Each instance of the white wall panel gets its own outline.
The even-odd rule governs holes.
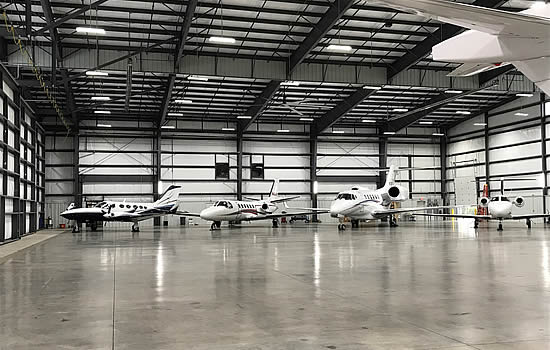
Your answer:
[[[360,154],[367,154],[378,155],[378,150],[379,148],[377,143],[338,143],[334,142],[320,141],[318,144],[318,153],[325,154],[345,155]]]
[[[491,161],[512,160],[528,156],[541,156],[541,145],[537,142],[538,143],[502,148],[504,149],[490,150],[489,153],[489,157]]]
[[[536,105],[530,107],[524,108],[510,112],[505,113],[497,116],[493,116],[489,118],[489,127],[491,128],[510,123],[516,123],[528,119],[536,117],[540,117],[540,105]],[[528,114],[528,116],[519,116],[515,114],[520,113]]]
[[[214,166],[216,162],[215,161],[215,154],[162,154],[162,165],[189,165]]]
[[[525,129],[517,130],[508,132],[500,133],[496,135],[491,135],[489,138],[489,147],[494,147],[503,146],[511,144],[516,143],[533,140],[540,140],[540,126]]]
[[[307,167],[310,165],[310,161],[309,157],[297,156],[264,156],[264,166],[302,166]]]
[[[139,194],[144,193],[153,193],[153,187],[152,183],[122,183],[118,184],[106,183],[92,183],[88,182],[83,184],[83,194],[105,193],[109,193],[115,195],[121,193],[135,193]]]
[[[277,179],[275,178],[293,180],[309,179],[309,169],[264,169],[264,179]]]
[[[271,142],[267,141],[263,142],[257,141],[243,141],[243,150],[245,153],[262,154],[266,153],[285,154],[305,153],[309,153],[309,143],[303,142],[293,141],[289,140],[288,142]]]
[[[163,139],[161,142],[161,147],[162,151],[194,152],[215,153],[227,153],[236,152],[236,142],[228,140],[195,140],[173,139]]]
[[[317,162],[317,167],[370,167],[377,168],[378,166],[379,160],[378,156],[369,157],[359,156],[351,156],[345,155],[343,156],[322,156],[318,157]]]
[[[202,168],[162,168],[161,175],[162,179],[194,179],[215,180],[215,168],[209,168],[206,169]]]
[[[529,159],[531,160],[512,161],[504,163],[491,164],[490,168],[490,172],[491,176],[496,176],[508,174],[512,174],[522,172],[542,171],[542,164],[540,159]]]
[[[394,144],[390,143],[388,146],[388,153],[395,155],[399,154],[400,155],[439,155],[440,151],[440,147],[439,144],[416,144],[412,143],[408,144]]]

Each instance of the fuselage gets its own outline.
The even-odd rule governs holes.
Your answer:
[[[225,221],[245,221],[254,219],[258,219],[266,215],[275,213],[278,209],[278,207],[268,201],[241,201],[223,200],[217,202],[212,206],[201,211],[200,216],[203,220],[218,222]]]
[[[158,205],[154,203],[136,203],[124,202],[104,201],[91,208],[81,208],[69,209],[59,214],[63,217],[69,220],[75,220],[79,222],[110,221],[115,221],[132,222],[144,220],[166,213],[174,209],[177,204],[176,202],[166,203]]]
[[[330,212],[332,217],[347,217],[356,220],[374,220],[379,218],[372,214],[378,210],[388,209],[390,205],[393,201],[400,201],[400,199],[392,200],[387,194],[387,189],[381,189],[373,191],[356,189],[352,189],[352,190],[339,193],[336,199],[331,203]]]
[[[487,206],[489,215],[494,219],[500,219],[498,220],[506,219],[510,219],[512,216],[512,209],[514,205],[507,197],[501,196],[493,197]]]

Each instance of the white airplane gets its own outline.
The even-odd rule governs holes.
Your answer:
[[[390,226],[397,226],[396,220],[394,214],[449,208],[447,207],[430,207],[414,208],[390,209],[391,204],[395,202],[402,202],[408,199],[408,191],[403,187],[396,184],[395,179],[397,168],[392,164],[388,173],[385,185],[381,188],[374,191],[358,187],[354,187],[349,191],[339,193],[336,199],[331,203],[330,212],[331,216],[335,218],[350,218],[352,223],[352,227],[358,227],[360,221],[368,221],[387,218],[390,217]],[[347,225],[339,223],[338,230],[345,230]]]
[[[526,220],[527,227],[530,228],[532,224],[531,219],[540,218],[545,218],[550,217],[550,214],[531,214],[513,215],[512,210],[514,206],[521,208],[525,205],[525,201],[523,197],[519,196],[511,200],[504,195],[504,180],[501,179],[501,194],[492,198],[481,197],[480,202],[480,206],[488,209],[488,215],[466,214],[437,214],[423,213],[418,215],[426,216],[456,218],[468,218],[475,219],[475,226],[477,229],[479,220],[498,220],[499,223],[497,231],[503,231],[503,220]]]
[[[66,210],[59,215],[69,220],[74,220],[73,232],[78,232],[80,224],[84,222],[91,223],[92,232],[97,230],[97,222],[110,221],[133,222],[132,228],[132,232],[139,232],[138,222],[160,216],[174,214],[182,214],[177,211],[178,207],[178,198],[181,191],[181,186],[175,186],[171,185],[163,194],[160,199],[152,203],[135,203],[125,202],[105,201],[98,203],[94,208],[76,208],[73,202]]]
[[[514,13],[454,2],[438,0],[375,0],[379,3],[389,5],[393,8],[470,29],[433,47],[432,51],[433,59],[439,61],[464,63],[449,76],[469,76],[507,64],[512,64],[548,95],[550,95],[550,41],[550,4],[540,1],[534,2],[531,8],[518,13]]]
[[[273,220],[273,227],[278,227],[278,218],[292,216],[326,213],[329,210],[310,208],[289,208],[285,206],[288,209],[296,209],[307,210],[303,212],[290,213],[285,210],[277,214],[278,206],[275,204],[282,203],[299,198],[301,196],[287,197],[278,197],[278,190],[279,180],[274,180],[268,199],[264,200],[249,198],[252,201],[243,201],[225,200],[217,201],[214,205],[203,210],[198,214],[185,213],[186,216],[197,216],[206,221],[212,221],[211,230],[220,229],[222,221],[235,222],[246,221],[269,220]]]

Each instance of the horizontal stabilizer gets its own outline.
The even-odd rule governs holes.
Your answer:
[[[466,63],[458,67],[446,76],[453,77],[467,77],[471,76],[494,69],[501,67],[509,64],[501,64],[501,65],[482,63]]]
[[[545,57],[537,59],[525,61],[519,61],[513,62],[514,66],[522,73],[534,83],[543,91],[548,95],[550,95],[550,57]]]
[[[294,196],[290,197],[278,197],[271,199],[270,200],[271,203],[280,203],[293,200],[298,199],[301,197],[299,196]]]

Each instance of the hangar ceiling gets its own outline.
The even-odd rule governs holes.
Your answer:
[[[460,32],[460,28],[359,0],[309,1],[274,0],[269,1],[215,0],[198,1],[110,0],[80,1],[16,0],[5,4],[3,8],[37,61],[41,62],[43,73],[67,115],[80,122],[110,120],[141,120],[156,125],[177,125],[177,121],[207,120],[237,123],[245,130],[256,122],[302,124],[321,124],[313,131],[321,133],[333,128],[371,125],[394,131],[410,126],[445,128],[469,117],[515,99],[518,90],[511,88],[513,82],[524,77],[506,67],[496,71],[505,75],[498,85],[491,85],[497,74],[486,74],[468,86],[446,77],[443,84],[423,83],[431,73],[443,76],[459,65],[433,61],[429,55],[431,47],[446,38]],[[288,79],[226,74],[199,74],[181,73],[180,67],[191,60],[204,61],[209,58],[216,60],[223,58],[283,62]],[[295,73],[303,70],[304,65],[346,69],[375,69],[385,72],[384,82],[373,84],[327,78],[320,81],[292,80]],[[56,115],[38,84],[30,67],[14,63],[9,57],[17,55],[15,46],[9,46],[2,55],[25,89],[24,94],[43,116]],[[477,0],[464,2],[516,11],[528,6],[529,2],[515,1]],[[161,57],[160,64],[172,70],[152,71],[143,68],[149,54]],[[82,34],[77,27],[102,28],[106,34]],[[396,77],[405,73],[414,69],[415,83],[405,84],[407,79]],[[66,63],[84,55],[90,59],[78,67]],[[88,70],[98,70],[109,75],[93,76],[84,74]],[[218,42],[212,37],[233,38],[234,42]],[[116,70],[104,62],[116,63]]]

